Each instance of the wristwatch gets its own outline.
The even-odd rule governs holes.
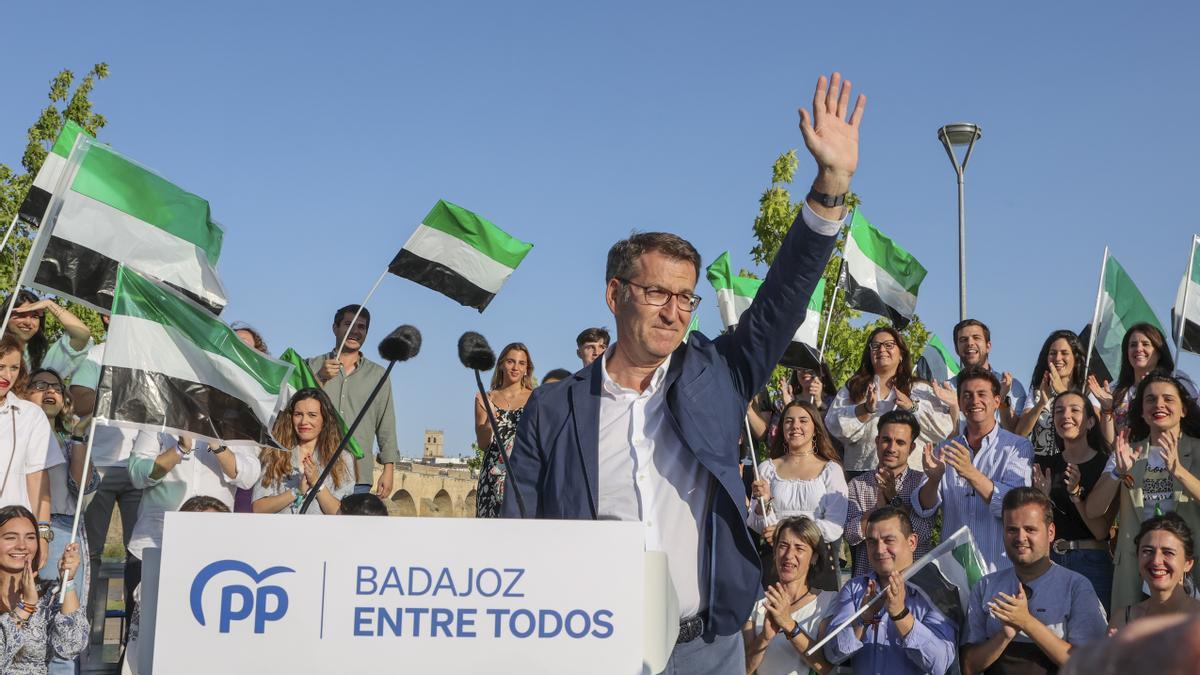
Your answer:
[[[215,455],[220,454],[228,450],[228,448],[222,445],[215,448],[210,447],[210,452]]]
[[[793,640],[801,634],[802,630],[801,624],[797,621],[792,629],[786,632],[786,636],[789,641]]]
[[[830,208],[841,206],[845,204],[846,198],[846,194],[836,195],[831,195],[817,191],[815,188],[809,191],[807,198],[811,199],[824,206]]]
[[[53,541],[55,534],[49,523],[38,523],[37,528],[39,537],[49,543]]]

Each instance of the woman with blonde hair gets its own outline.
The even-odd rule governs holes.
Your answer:
[[[288,450],[264,447],[260,454],[262,473],[253,490],[253,512],[258,513],[298,513],[305,497],[331,459],[342,438],[333,404],[322,389],[305,387],[294,394],[285,409],[277,418],[273,432],[275,438]],[[315,502],[305,513],[333,515],[337,513],[341,499],[352,492],[354,485],[354,465],[349,452],[344,451],[317,493]]]
[[[533,362],[527,347],[521,343],[511,343],[502,350],[493,374],[488,399],[496,421],[498,437],[494,437],[482,396],[476,393],[474,410],[477,447],[484,449],[477,490],[477,518],[498,518],[503,500],[507,460],[524,407],[536,385]]]

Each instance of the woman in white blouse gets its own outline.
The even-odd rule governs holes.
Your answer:
[[[812,519],[821,532],[823,544],[817,550],[820,568],[813,580],[817,588],[837,590],[837,552],[848,509],[847,485],[835,451],[817,409],[812,404],[794,399],[781,412],[780,430],[772,447],[772,458],[759,464],[759,479],[752,484],[753,502],[748,515],[747,524],[773,544],[776,525],[780,519],[801,516]]]
[[[810,584],[817,572],[817,551],[821,545],[822,533],[814,521],[804,517],[784,519],[778,526],[773,559],[780,580],[766,589],[764,596],[756,603],[750,619],[742,629],[746,652],[746,672],[761,675],[798,675],[812,671],[819,673],[833,672],[833,668],[819,652],[810,658],[804,654],[817,641],[825,628],[825,615],[837,592],[812,588]]]
[[[909,349],[900,333],[888,325],[872,331],[864,348],[859,369],[839,391],[825,418],[830,433],[843,443],[844,451],[843,461],[847,480],[878,467],[874,444],[879,420],[883,414],[897,408],[912,412],[920,422],[921,436],[913,441],[914,448],[942,441],[954,431],[958,414],[956,394],[952,388],[944,384],[928,383],[915,377]],[[908,460],[911,468],[921,470],[921,454],[914,451]]]

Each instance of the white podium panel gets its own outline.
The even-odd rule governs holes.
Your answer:
[[[268,672],[338,673],[375,671],[426,673],[594,673],[608,675],[642,672],[646,633],[644,543],[641,523],[614,522],[395,518],[355,516],[299,517],[281,515],[167,513],[155,616],[153,659],[155,673]]]

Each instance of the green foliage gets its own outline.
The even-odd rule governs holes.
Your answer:
[[[477,443],[472,443],[471,447],[474,455],[465,459],[465,465],[473,472],[479,472],[481,469],[484,453],[483,449],[479,447]]]
[[[29,129],[21,163],[24,173],[19,174],[0,162],[0,227],[6,228],[12,222],[36,175],[66,119],[76,122],[93,136],[106,125],[107,119],[94,111],[90,96],[97,80],[106,78],[110,72],[106,63],[97,64],[75,84],[76,78],[71,70],[63,70],[50,81],[49,102]],[[20,222],[0,255],[0,282],[5,286],[5,299],[16,284],[21,267],[29,253],[36,232]],[[102,335],[103,327],[96,312],[75,303],[67,302],[64,306],[88,325],[94,336]],[[47,313],[47,332],[51,338],[59,334],[62,326]]]
[[[855,328],[851,321],[861,318],[861,312],[850,309],[841,301],[841,293],[836,289],[844,240],[839,240],[836,253],[826,265],[824,272],[825,290],[821,328],[822,334],[828,329],[824,358],[830,368],[835,382],[840,386],[858,369],[869,333],[876,327],[891,324],[886,319],[880,318],[873,322]],[[788,230],[799,213],[802,202],[793,202],[788,187],[794,179],[798,165],[797,154],[794,149],[781,154],[773,164],[771,186],[761,195],[759,212],[754,221],[753,230],[757,244],[750,250],[754,260],[761,264],[771,264]],[[929,333],[917,316],[902,333],[910,349],[914,363],[924,348]],[[778,392],[778,384],[786,374],[783,368],[777,368],[772,380],[772,389]],[[848,206],[855,209],[862,203],[860,197],[852,192],[847,199]],[[836,291],[840,297],[830,317],[828,311]]]

